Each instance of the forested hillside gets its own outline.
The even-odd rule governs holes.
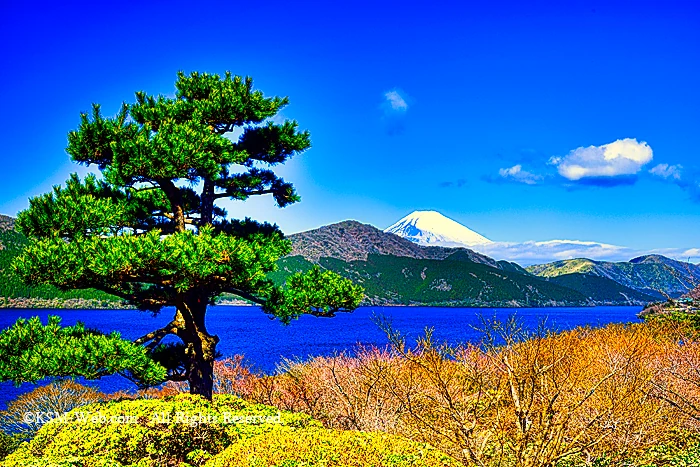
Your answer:
[[[344,276],[363,286],[366,292],[365,305],[414,305],[491,307],[534,306],[642,305],[658,299],[661,295],[653,290],[654,285],[668,285],[676,277],[668,270],[670,266],[682,267],[674,263],[665,264],[660,257],[642,257],[635,263],[609,263],[586,260],[572,260],[531,267],[526,270],[515,263],[495,260],[466,248],[423,247],[395,235],[355,221],[346,221],[290,236],[293,247],[292,254],[278,261],[279,269],[269,276],[277,283],[282,284],[290,274],[300,271],[306,271],[316,265]],[[51,286],[27,286],[12,271],[11,263],[27,242],[25,237],[14,230],[14,219],[0,215],[0,307],[111,307],[122,306],[117,298],[95,290],[63,291]],[[244,303],[232,296],[221,296],[225,303],[237,304]]]
[[[596,261],[588,259],[575,259],[531,266],[527,268],[528,272],[541,277],[552,278],[572,274],[584,274],[607,278],[644,294],[653,296],[659,299],[664,299],[666,294],[672,297],[678,297],[691,290],[700,282],[700,267],[694,264],[675,260],[659,255],[645,255],[633,259],[628,262],[618,262]]]

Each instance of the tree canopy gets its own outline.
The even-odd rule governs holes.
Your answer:
[[[96,104],[90,114],[82,113],[79,129],[69,132],[67,152],[75,162],[98,167],[102,177],[71,175],[64,186],[55,186],[52,192],[30,199],[30,207],[18,215],[17,226],[29,239],[29,244],[15,262],[16,271],[30,284],[52,284],[64,289],[91,288],[110,293],[140,308],[156,313],[168,305],[176,308],[172,323],[135,341],[154,351],[165,336],[172,334],[183,340],[183,373],[171,373],[169,377],[189,380],[191,391],[211,397],[211,369],[218,337],[207,334],[205,322],[206,307],[223,293],[230,293],[261,306],[264,311],[286,323],[304,313],[325,316],[354,309],[362,298],[362,290],[348,280],[317,268],[291,277],[284,286],[274,285],[267,275],[276,269],[276,260],[292,251],[290,243],[276,225],[247,219],[229,219],[225,210],[215,204],[222,198],[244,201],[252,196],[270,195],[280,208],[301,200],[292,184],[275,175],[273,168],[311,147],[309,131],[300,131],[296,121],[273,122],[272,118],[288,103],[287,97],[267,97],[253,87],[252,79],[238,76],[180,72],[177,79],[175,97],[153,96],[137,91],[135,104],[124,103],[115,117],[104,117]]]

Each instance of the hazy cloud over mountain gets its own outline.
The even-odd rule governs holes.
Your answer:
[[[524,266],[562,260],[581,258],[610,261],[627,261],[635,257],[647,254],[659,254],[682,261],[700,261],[700,248],[670,248],[647,250],[639,250],[623,246],[594,241],[566,240],[558,239],[543,241],[508,242],[492,241],[467,227],[435,211],[415,211],[386,229],[385,232],[393,233],[416,243],[427,246],[465,247],[498,260],[514,261]]]
[[[484,245],[474,245],[469,248],[498,260],[514,261],[524,266],[568,259],[583,258],[608,261],[627,261],[635,257],[647,254],[659,254],[682,261],[689,260],[693,262],[700,260],[700,248],[671,248],[647,250],[637,250],[622,246],[590,241],[564,240],[550,240],[548,241],[529,241],[520,243],[506,242],[495,242]]]

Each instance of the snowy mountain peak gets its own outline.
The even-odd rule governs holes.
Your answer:
[[[422,245],[453,247],[461,247],[488,244],[492,243],[490,240],[436,211],[414,211],[386,229],[385,232],[395,234]]]

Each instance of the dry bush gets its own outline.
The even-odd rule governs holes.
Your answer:
[[[654,390],[652,394],[672,406],[676,411],[676,416],[684,419],[688,428],[700,432],[700,342],[696,331],[681,325],[670,324],[665,327],[666,335],[672,336],[676,345],[672,346],[657,359],[657,369],[658,373],[653,382]]]
[[[271,377],[263,377],[255,381],[249,396],[259,402],[273,405],[290,410],[302,411],[323,422],[328,427],[335,428],[374,431],[391,431],[396,424],[401,410],[399,401],[394,397],[390,385],[392,372],[400,372],[400,361],[387,351],[374,348],[359,348],[354,358],[343,354],[331,357],[316,357],[307,362],[286,361],[280,367],[279,375]]]
[[[25,438],[31,438],[34,434],[44,423],[73,409],[84,405],[105,400],[107,396],[98,390],[78,383],[71,379],[55,381],[45,386],[39,387],[27,393],[21,395],[9,403],[5,411],[0,412],[0,427],[4,432],[17,434]],[[27,418],[26,414],[30,414]]]
[[[252,394],[255,383],[260,377],[246,362],[242,355],[236,355],[232,357],[215,361],[214,366],[214,393],[237,395],[241,397],[248,397]]]
[[[218,360],[214,361],[214,384],[213,391],[217,394],[227,394],[234,395],[248,399],[253,399],[252,393],[261,375],[253,371],[251,367],[247,365],[242,354]],[[159,399],[189,392],[189,384],[184,381],[169,381],[155,388],[141,389],[135,392],[121,391],[110,394],[109,398],[113,400],[130,399]]]
[[[580,457],[591,459],[605,454],[626,455],[641,451],[658,442],[671,427],[687,428],[675,416],[671,407],[652,397],[651,392],[658,369],[654,363],[676,345],[653,327],[612,325],[601,329],[579,329],[554,335],[541,332],[530,335],[513,323],[505,325],[490,323],[485,346],[439,351],[431,341],[421,341],[421,353],[416,357],[406,352],[406,358],[413,359],[419,372],[418,380],[430,382],[429,389],[421,389],[428,402],[421,406],[414,404],[405,419],[408,425],[423,427],[423,437],[432,430],[451,443],[437,445],[456,456],[462,451],[461,459],[480,465],[548,466],[567,458]],[[445,360],[451,355],[459,370]]]
[[[581,329],[552,336],[538,335],[522,341],[509,341],[505,347],[491,349],[490,357],[506,377],[507,411],[499,416],[500,431],[508,434],[508,440],[502,444],[503,456],[517,466],[553,465],[564,458],[586,453],[589,457],[606,453],[642,450],[657,441],[659,427],[669,418],[667,411],[647,395],[655,372],[651,363],[659,349],[653,337],[642,331],[620,326],[611,326],[599,330]]]
[[[392,350],[360,349],[356,356],[318,357],[304,363],[286,362],[280,375],[246,379],[246,397],[285,409],[308,413],[329,427],[387,431],[432,444],[469,465],[551,466],[567,458],[590,462],[603,456],[632,456],[671,436],[672,431],[697,429],[698,402],[700,398],[700,355],[697,341],[680,340],[663,327],[647,325],[612,325],[599,329],[581,329],[555,334],[526,332],[515,323],[488,323],[484,344],[457,347],[437,344],[429,331],[416,347],[408,350],[400,337],[390,331]]]
[[[215,392],[237,395],[249,400],[311,415],[329,428],[387,432],[430,443],[468,465],[491,466],[552,466],[565,461],[588,464],[604,457],[611,461],[633,458],[654,445],[672,439],[679,432],[700,430],[700,342],[689,330],[670,323],[650,323],[635,325],[612,325],[598,329],[583,328],[556,334],[524,331],[515,321],[484,323],[485,340],[479,345],[451,346],[435,342],[430,331],[412,348],[387,327],[392,343],[390,349],[360,348],[351,356],[316,357],[305,362],[285,361],[275,376],[265,376],[250,369],[240,355],[215,362]],[[169,383],[160,388],[137,392],[137,397],[158,398],[187,390],[187,383]]]
[[[136,391],[122,390],[107,394],[106,395],[105,399],[111,401],[133,400],[142,399],[161,399],[165,397],[174,396],[186,392],[186,386],[167,381],[165,384],[156,387],[141,389]]]
[[[494,422],[504,403],[502,391],[497,390],[502,386],[502,377],[481,350],[473,345],[457,348],[444,345],[438,345],[433,341],[431,332],[427,332],[425,337],[419,341],[416,349],[407,350],[402,342],[396,342],[396,350],[400,357],[401,371],[397,372],[390,383],[393,395],[403,409],[396,432],[417,440],[429,442],[451,452],[453,456],[469,463],[481,464],[491,457],[494,443],[502,437]]]

